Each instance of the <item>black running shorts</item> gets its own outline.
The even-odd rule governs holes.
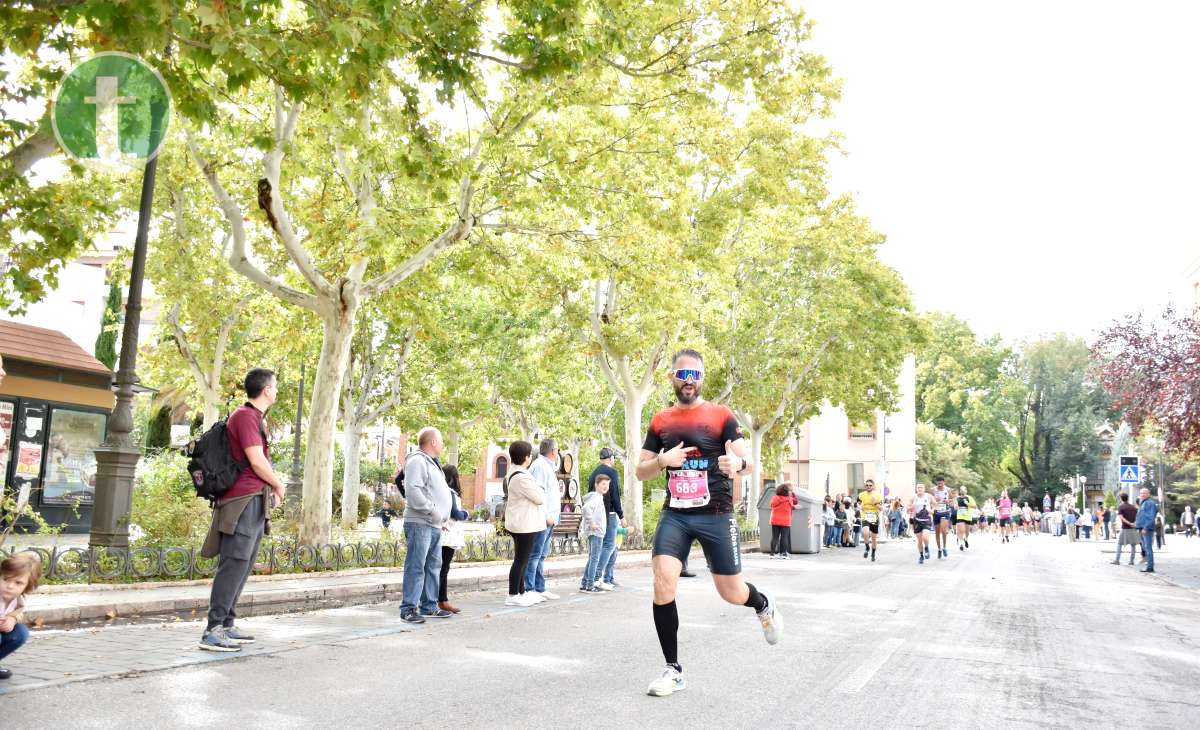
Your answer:
[[[879,535],[880,524],[881,520],[877,519],[874,523],[864,521],[864,526],[868,529],[874,534]]]
[[[694,539],[699,541],[708,563],[710,571],[716,575],[737,575],[741,572],[739,528],[734,514],[709,512],[693,513],[664,509],[655,532],[652,552],[653,556],[665,555],[674,557],[685,563]]]

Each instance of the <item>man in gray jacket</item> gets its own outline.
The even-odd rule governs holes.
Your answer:
[[[438,607],[437,601],[441,563],[441,527],[449,515],[452,505],[452,497],[438,458],[444,450],[442,436],[436,428],[426,427],[418,433],[419,450],[408,455],[404,469],[406,506],[404,514],[404,529],[406,544],[402,597],[400,608],[401,621],[417,624],[424,623],[425,617],[450,618],[453,614]]]

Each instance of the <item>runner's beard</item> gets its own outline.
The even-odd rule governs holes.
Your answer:
[[[678,403],[685,405],[690,405],[700,397],[701,387],[700,383],[686,383],[682,384],[674,383],[673,386],[676,397]],[[693,388],[690,395],[686,394],[684,389],[690,386]]]

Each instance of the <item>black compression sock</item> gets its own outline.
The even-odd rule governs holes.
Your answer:
[[[743,605],[753,608],[756,612],[760,613],[767,608],[767,599],[758,591],[754,585],[750,583],[746,583],[749,590],[749,596],[747,600]]]
[[[677,636],[679,621],[676,601],[663,605],[653,604],[653,613],[655,626],[666,663],[675,666],[677,670],[681,669],[677,661]]]

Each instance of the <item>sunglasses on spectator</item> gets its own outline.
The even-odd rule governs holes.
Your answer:
[[[701,382],[703,379],[703,371],[698,369],[677,369],[671,371],[671,376],[682,382],[690,380],[693,382]]]

